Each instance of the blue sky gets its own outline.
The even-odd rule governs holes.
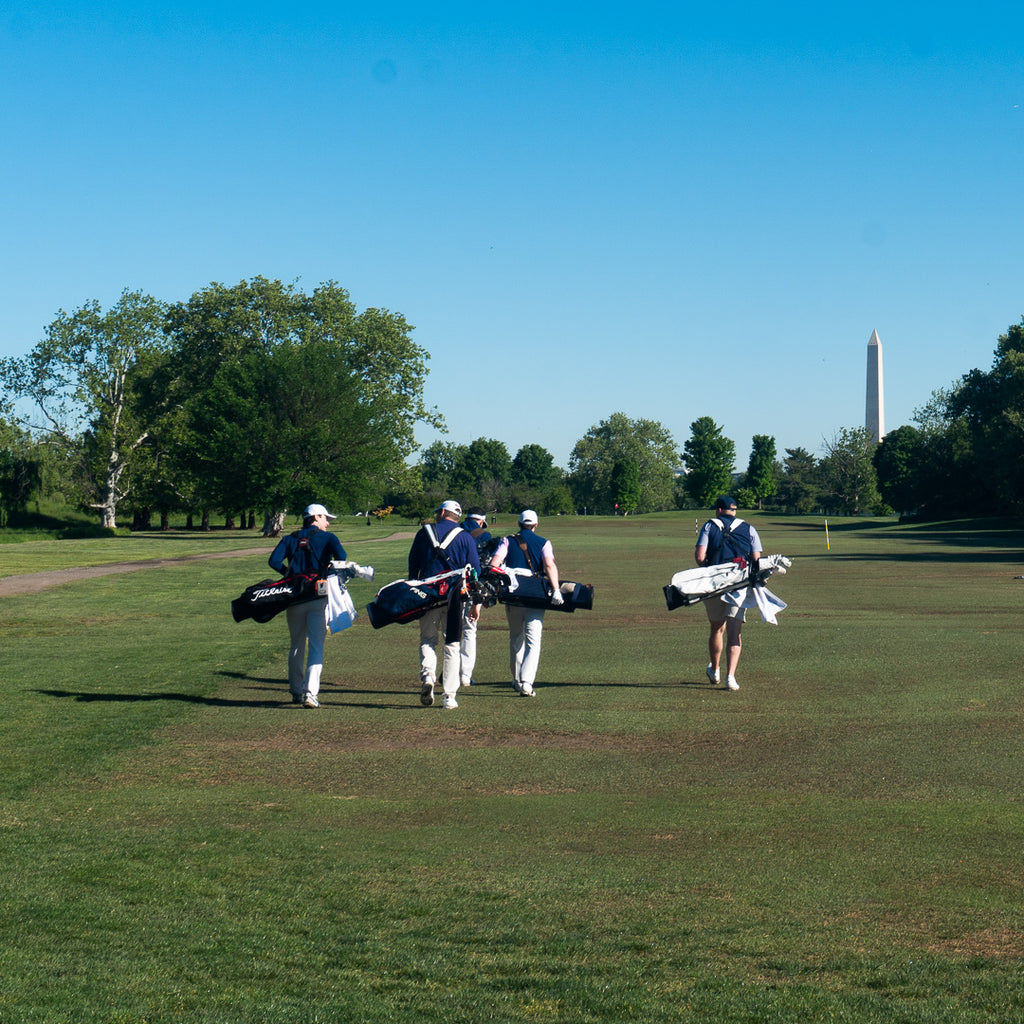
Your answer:
[[[876,328],[883,344],[887,428],[907,423],[935,390],[992,361],[997,338],[1023,314],[1024,9],[1009,4],[804,3],[438,4],[378,3],[59,4],[6,0],[0,15],[0,356],[26,354],[57,314],[95,298],[107,307],[128,287],[174,302],[207,285],[261,275],[312,287],[335,279],[357,304],[401,311],[431,356],[426,398],[445,414],[454,443],[496,437],[514,454],[525,443],[542,444],[565,467],[574,442],[615,411],[663,422],[682,448],[695,418],[710,414],[735,443],[743,470],[754,433],[815,451],[840,428],[863,425],[867,341]]]

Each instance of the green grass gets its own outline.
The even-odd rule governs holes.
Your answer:
[[[547,617],[537,699],[516,698],[507,683],[507,635],[500,607],[483,613],[476,687],[461,692],[458,712],[418,706],[415,627],[355,628],[328,641],[322,710],[308,713],[283,703],[284,622],[234,624],[227,604],[266,569],[263,556],[196,562],[86,581],[0,602],[0,671],[7,703],[0,724],[0,1021],[469,1021],[975,1022],[1024,1020],[1022,711],[1019,671],[1022,524],[901,526],[886,520],[831,521],[828,552],[821,521],[754,516],[768,549],[792,555],[795,567],[772,588],[790,604],[777,627],[748,622],[737,694],[706,685],[706,621],[701,608],[666,611],[660,587],[692,562],[693,512],[631,519],[545,520],[563,576],[596,584],[595,610]],[[352,584],[361,609],[379,584],[402,575],[409,542],[372,540],[388,532],[340,525],[349,556],[377,568],[377,584]],[[41,543],[27,571],[59,567],[67,545],[107,544],[123,557],[153,558],[147,541]],[[222,538],[186,537],[172,543],[188,554]]]

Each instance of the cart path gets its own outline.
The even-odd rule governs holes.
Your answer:
[[[192,561],[243,557],[268,554],[271,549],[264,547],[241,549],[223,552],[210,552],[163,558],[114,563],[90,567],[77,567],[4,577],[0,578],[0,597],[35,594],[51,587],[81,580],[147,569],[158,568]],[[412,539],[415,535],[411,533],[395,533],[375,541],[384,541]],[[361,541],[349,541],[350,544],[375,542],[373,540]]]

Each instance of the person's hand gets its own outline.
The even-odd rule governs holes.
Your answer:
[[[559,588],[555,588],[552,593],[550,599],[553,606],[558,607],[564,605],[564,598]]]

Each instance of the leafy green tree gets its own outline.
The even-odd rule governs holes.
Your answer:
[[[744,481],[744,487],[754,495],[757,509],[762,509],[764,500],[775,495],[777,487],[777,456],[775,438],[767,435],[754,435],[752,439],[752,448]]]
[[[1024,510],[1024,356],[1024,317],[1021,322],[1010,327],[1007,332],[999,337],[992,367],[986,372],[975,369],[966,374],[949,395],[947,417],[952,422],[962,421],[961,440],[968,442],[976,476],[991,496],[991,503],[1006,511]]]
[[[511,481],[519,483],[523,483],[532,488],[543,490],[557,480],[559,475],[553,464],[553,455],[539,444],[528,444],[519,449],[512,461],[511,472]]]
[[[904,425],[886,434],[873,453],[873,462],[876,472],[879,491],[885,501],[895,509],[902,512],[914,511],[926,502],[930,495],[925,471],[927,463],[924,438],[920,430],[912,426]]]
[[[692,499],[701,507],[710,507],[718,495],[730,489],[735,459],[735,446],[732,440],[723,436],[722,429],[711,417],[703,416],[691,423],[691,436],[684,445],[683,454],[686,468],[685,489]]]
[[[613,468],[611,478],[611,488],[612,496],[616,510],[624,515],[635,512],[639,504],[641,495],[638,466],[633,459],[623,459],[616,462]]]
[[[865,427],[842,429],[824,442],[825,454],[819,464],[824,500],[830,511],[846,515],[874,512],[881,500],[877,488],[877,479],[873,459],[876,443]]]
[[[422,451],[419,465],[424,486],[429,489],[440,491],[448,490],[453,479],[461,474],[468,447],[438,440]]]
[[[511,474],[511,459],[504,442],[480,437],[471,442],[460,470],[456,475],[456,486],[481,493],[488,486],[508,484]]]
[[[9,420],[0,419],[0,527],[6,527],[12,515],[24,512],[31,498],[38,492],[41,482],[40,461],[36,455],[30,434]]]
[[[777,487],[777,497],[783,508],[790,512],[801,514],[811,513],[819,505],[820,487],[818,476],[817,461],[813,454],[801,447],[785,450],[786,456],[783,462],[783,471]]]
[[[308,341],[300,343],[285,342],[269,353],[251,352],[221,365],[206,389],[207,401],[193,407],[193,429],[206,439],[200,470],[214,490],[233,496],[237,508],[299,509],[314,496],[332,507],[351,510],[377,504],[382,493],[381,475],[397,458],[398,444],[391,431],[390,410],[381,408],[362,388],[360,379],[352,373],[346,354],[330,342]]]
[[[148,373],[150,360],[157,358],[166,345],[162,330],[163,304],[142,292],[125,290],[115,305],[105,312],[95,300],[69,314],[61,310],[27,358],[4,361],[0,372],[5,388],[15,396],[31,399],[44,421],[35,428],[52,442],[73,450],[83,435],[89,435],[86,449],[96,495],[89,505],[100,513],[103,526],[114,528],[118,504],[128,494],[131,465],[139,448],[146,440],[163,410],[143,406],[139,400],[139,383]]]
[[[403,459],[415,450],[414,429],[419,421],[443,428],[442,416],[424,405],[423,390],[428,354],[409,339],[411,328],[400,314],[372,308],[358,314],[346,291],[330,281],[308,295],[289,285],[259,277],[228,287],[215,283],[168,309],[167,330],[176,347],[170,390],[175,394],[180,412],[171,447],[181,488],[205,506],[238,511],[253,502],[279,520],[281,509],[271,507],[281,488],[260,497],[250,486],[257,473],[244,463],[257,451],[269,460],[275,432],[288,433],[273,404],[283,394],[299,396],[311,409],[326,410],[332,388],[338,389],[336,402],[356,401],[353,417],[371,411],[366,425],[350,424],[382,443],[374,459],[357,436],[346,439],[343,446],[329,445],[337,460],[328,470],[346,475],[350,483],[337,485],[332,491],[359,505],[365,503],[366,466],[373,466],[379,492],[393,488],[404,475]],[[265,401],[249,403],[244,432],[252,441],[235,452],[230,464],[220,464],[210,472],[208,436],[226,437],[238,432],[239,424],[228,422],[230,414],[217,403],[223,388],[239,399],[238,387],[268,388],[272,383],[276,393],[253,394]],[[256,369],[257,360],[283,354],[279,366],[303,363],[293,350],[308,348],[311,354],[306,381],[266,378]],[[225,368],[235,364],[246,377],[232,376]],[[329,420],[340,426],[341,414],[338,410]],[[389,422],[386,444],[381,430]]]
[[[678,450],[670,432],[659,422],[643,419],[631,420],[622,413],[613,413],[608,419],[591,428],[575,445],[569,460],[569,484],[578,507],[610,514],[614,509],[612,476],[616,463],[631,459],[637,467],[640,491],[637,510],[647,512],[672,508],[673,469],[678,458]]]

